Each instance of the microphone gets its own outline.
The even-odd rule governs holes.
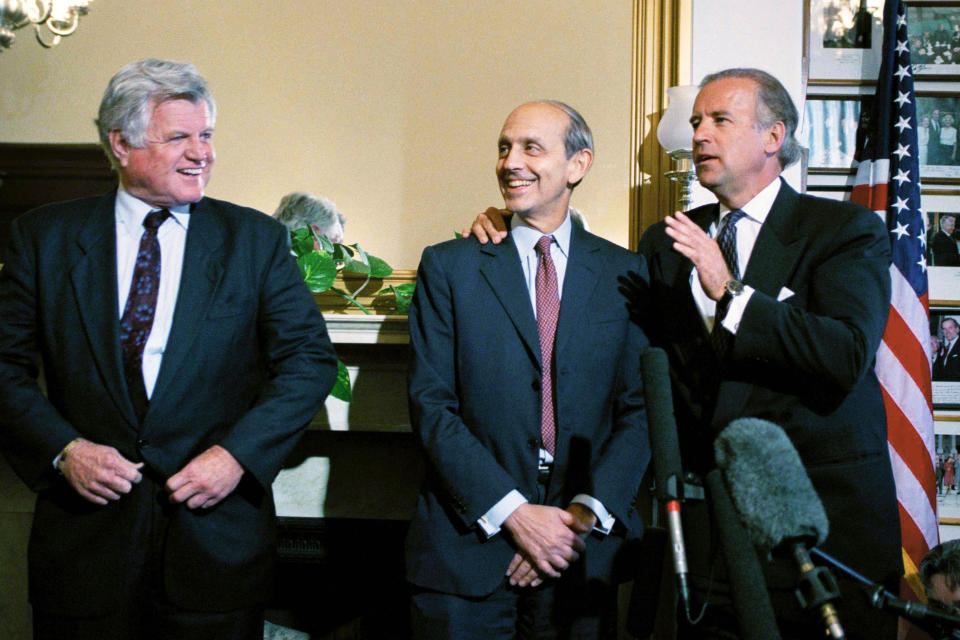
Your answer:
[[[773,549],[784,544],[789,548],[800,572],[800,580],[796,594],[803,609],[818,608],[829,637],[835,640],[845,637],[833,601],[839,598],[839,590],[832,575],[826,567],[816,567],[810,559],[807,547],[822,543],[828,535],[829,525],[825,511],[793,445],[780,426],[753,417],[732,421],[720,434],[714,443],[717,466],[721,470],[733,504],[741,519],[751,542],[761,548]]]
[[[681,522],[681,503],[683,499],[683,481],[681,459],[671,391],[668,360],[664,350],[651,346],[641,356],[643,380],[647,414],[656,482],[656,496],[665,506],[678,589],[688,620],[691,616],[687,561]]]
[[[744,543],[748,536],[736,512],[719,471],[715,469],[707,474],[705,479],[721,544],[723,549],[732,599],[740,630],[740,637],[744,640],[779,640],[780,636],[770,600],[765,587],[765,581],[754,546]]]

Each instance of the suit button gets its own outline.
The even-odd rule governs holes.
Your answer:
[[[149,446],[149,441],[145,439],[138,439],[136,443],[137,448],[145,448]]]
[[[538,392],[541,390],[541,383],[539,379],[534,379],[531,383],[531,389]]]

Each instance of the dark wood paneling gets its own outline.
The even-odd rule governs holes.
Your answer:
[[[36,144],[0,143],[0,263],[3,262],[3,248],[7,244],[10,222],[20,214],[43,204],[103,193],[115,187],[117,181],[101,148],[95,144]]]

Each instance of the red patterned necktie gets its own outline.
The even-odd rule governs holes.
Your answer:
[[[555,415],[553,394],[554,390],[553,359],[554,346],[560,303],[556,270],[550,254],[550,248],[553,241],[553,236],[544,236],[537,242],[536,250],[539,255],[536,277],[536,297],[537,319],[541,353],[541,434],[543,446],[551,455],[555,455]]]
[[[151,331],[157,303],[160,278],[161,258],[160,244],[157,237],[158,229],[171,214],[167,209],[150,212],[143,221],[144,231],[141,238],[130,289],[120,324],[120,332],[123,366],[130,396],[138,415],[142,419],[148,403],[142,372],[142,360],[144,348]]]

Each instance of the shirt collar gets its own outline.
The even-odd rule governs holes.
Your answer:
[[[778,176],[740,209],[745,213],[747,217],[757,222],[762,225],[769,214],[775,200],[781,187],[781,181]],[[732,209],[720,203],[720,209],[719,220],[722,220]]]
[[[525,255],[534,251],[537,243],[543,235],[552,235],[558,247],[564,256],[568,256],[572,227],[569,208],[564,220],[556,230],[550,234],[545,234],[527,224],[520,215],[514,214],[511,218],[511,236],[521,255]]]
[[[139,237],[142,233],[143,221],[150,212],[157,210],[155,207],[133,196],[120,185],[118,188],[115,206],[115,212],[117,223],[129,234]],[[173,220],[185,229],[188,228],[190,217],[190,204],[169,208]]]

